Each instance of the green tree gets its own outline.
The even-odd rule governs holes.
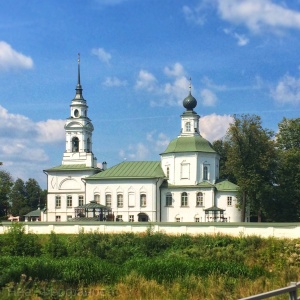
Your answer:
[[[45,204],[45,194],[43,190],[40,187],[38,183],[35,179],[31,178],[29,178],[27,182],[25,184],[26,195],[27,201],[28,206],[33,210],[37,209],[37,207],[43,208]]]
[[[15,182],[12,188],[9,196],[11,203],[11,212],[14,216],[19,215],[21,218],[31,210],[31,209],[28,203],[27,198],[26,189],[24,181],[22,179],[18,178]]]
[[[4,171],[0,171],[0,217],[6,216],[9,208],[9,195],[11,188],[13,184],[13,180],[11,176],[8,172]]]
[[[279,130],[276,136],[276,144],[278,148],[278,165],[276,173],[277,192],[274,199],[276,202],[278,208],[274,213],[274,219],[277,221],[299,221],[300,217],[300,118],[292,119],[287,119],[285,118],[278,124]]]
[[[236,183],[236,179],[233,173],[229,172],[228,168],[226,168],[226,162],[228,158],[228,153],[229,143],[225,140],[217,140],[213,142],[212,145],[215,151],[220,155],[219,168],[219,177],[222,179],[227,179],[232,182],[235,183]]]
[[[274,135],[272,131],[262,128],[261,119],[258,115],[243,115],[239,116],[233,115],[233,122],[230,126],[227,133],[226,140],[228,144],[227,159],[225,164],[227,173],[233,173],[240,188],[239,197],[242,213],[242,221],[245,221],[246,209],[249,207],[252,213],[257,216],[259,222],[261,221],[263,213],[268,213],[268,205],[272,196],[272,192],[274,180],[274,176],[276,153],[274,143],[272,139]]]

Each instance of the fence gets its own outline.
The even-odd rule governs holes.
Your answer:
[[[292,300],[299,300],[300,298],[297,297],[297,290],[300,286],[300,282],[292,282],[291,281],[290,286],[271,291],[256,295],[240,299],[241,300],[259,300],[268,298],[289,293],[289,299]]]

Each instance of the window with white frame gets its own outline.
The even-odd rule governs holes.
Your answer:
[[[227,206],[232,206],[232,198],[233,197],[229,196],[227,198]]]
[[[84,204],[84,196],[80,195],[79,194],[78,200],[78,204],[79,206],[83,206]]]
[[[123,194],[118,194],[117,197],[117,207],[121,208],[122,206],[123,208]]]
[[[204,197],[202,192],[198,192],[196,196],[196,205],[197,207],[201,207],[204,206]]]
[[[100,195],[99,194],[95,194],[94,196],[94,200],[96,203],[100,203]]]
[[[176,217],[175,220],[176,222],[180,222],[180,220],[181,222],[180,217]]]
[[[188,205],[188,194],[185,192],[184,191],[181,195],[181,206],[183,207],[187,207]]]
[[[190,132],[191,130],[191,123],[190,122],[186,122],[185,126],[186,128],[186,132]]]
[[[121,215],[117,215],[116,220],[117,221],[122,222],[123,220],[123,216]]]
[[[134,215],[129,215],[129,222],[134,222]]]
[[[55,199],[55,206],[56,208],[60,208],[61,206],[61,196],[56,196]]]
[[[67,215],[67,221],[71,220],[72,219],[72,215]]]
[[[72,207],[72,197],[73,196],[69,195],[67,197],[67,207],[70,207],[68,208]]]
[[[169,192],[166,196],[166,206],[172,206],[172,194],[170,193]]]
[[[140,206],[142,207],[146,207],[147,203],[146,194],[145,195],[144,193],[140,195]]]
[[[61,220],[61,216],[57,215],[56,218],[56,222],[60,222]]]
[[[195,222],[200,222],[200,218],[198,217],[196,217],[195,220]]]
[[[112,199],[111,201],[112,197],[111,199],[111,194],[106,194],[105,199],[105,204],[107,207],[111,207],[112,203]]]

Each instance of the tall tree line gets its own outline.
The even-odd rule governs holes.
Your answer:
[[[225,138],[214,142],[213,146],[220,156],[220,177],[228,179],[235,183],[239,186],[238,200],[242,215],[243,222],[249,211],[252,221],[296,222],[300,220],[300,118],[292,119],[288,119],[284,118],[278,125],[278,132],[276,135],[273,131],[263,128],[261,118],[256,115],[233,115],[233,121],[230,125]]]
[[[19,178],[15,181],[13,180],[11,175],[6,171],[0,169],[0,218],[4,219],[7,215],[11,214],[15,216],[20,216],[21,219],[29,212],[38,208],[44,208],[46,202],[47,190],[42,190],[38,183],[35,179],[31,178],[25,182]]]

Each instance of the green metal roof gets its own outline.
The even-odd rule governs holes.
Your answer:
[[[211,211],[219,211],[223,212],[226,210],[216,207],[218,206],[213,206],[211,207],[203,210],[206,212]]]
[[[209,141],[205,139],[200,135],[196,135],[194,136],[180,136],[175,139],[171,141],[167,148],[162,154],[172,153],[187,152],[201,152],[216,153]]]
[[[111,209],[103,205],[98,203],[95,201],[90,201],[90,203],[80,206],[79,206],[75,208],[90,209],[106,209],[111,210]]]
[[[86,180],[92,180],[101,179],[99,180],[108,179],[126,179],[131,178],[129,179],[136,178],[164,178],[165,175],[162,169],[159,161],[139,161],[135,162],[123,162],[104,171],[94,175],[87,177]]]
[[[239,187],[235,184],[227,180],[224,180],[219,182],[215,185],[218,191],[236,191],[234,192],[238,191]]]
[[[171,184],[166,181],[160,186],[163,188],[181,188],[212,188],[215,186],[209,182],[205,181],[201,182],[196,185],[175,185]]]
[[[39,209],[32,211],[28,213],[25,215],[23,216],[28,217],[40,217],[41,215],[41,210]]]
[[[46,172],[51,171],[61,171],[84,170],[99,170],[100,172],[100,168],[87,167],[85,164],[64,164],[66,165],[61,165],[45,170]]]

